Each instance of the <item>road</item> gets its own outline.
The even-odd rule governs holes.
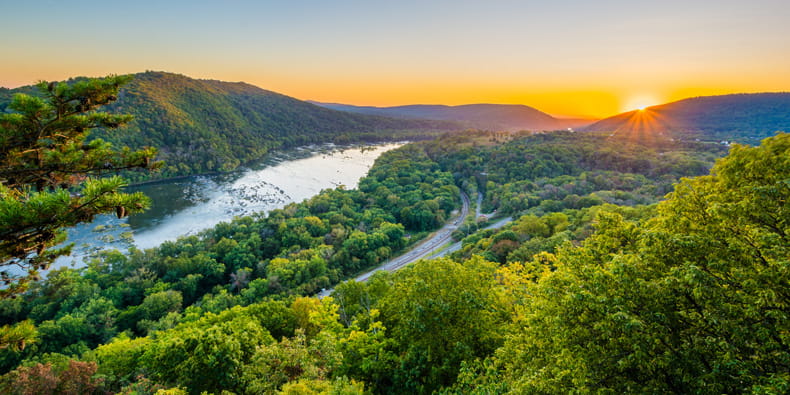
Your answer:
[[[454,243],[446,248],[435,254],[430,256],[430,258],[436,258],[445,256],[461,249],[462,245],[461,241]],[[513,218],[511,217],[506,217],[492,224],[487,226],[480,230],[492,229],[496,229],[500,228],[508,223],[512,222]]]
[[[479,192],[478,191],[478,195],[476,205],[476,214],[475,218],[477,219],[478,218],[482,215],[481,207],[482,207],[483,198],[483,194]]]
[[[470,203],[468,195],[462,191],[461,193],[462,207],[460,214],[431,236],[419,243],[410,250],[402,255],[388,261],[376,268],[368,272],[361,274],[353,279],[358,282],[364,282],[376,272],[381,270],[385,270],[391,272],[399,269],[411,263],[427,257],[451,240],[452,233],[463,221],[469,213]],[[320,299],[331,294],[334,289],[327,289],[317,294]]]

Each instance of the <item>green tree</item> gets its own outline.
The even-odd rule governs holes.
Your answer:
[[[462,361],[483,357],[494,351],[502,343],[502,331],[507,321],[507,309],[498,290],[495,275],[496,265],[476,257],[462,265],[445,258],[418,262],[396,273],[393,277],[392,287],[378,304],[384,325],[400,347],[401,366],[392,373],[395,389],[412,393],[429,393],[454,381]]]
[[[184,386],[188,388],[190,393],[218,392],[224,389],[239,392],[243,388],[241,378],[244,366],[249,364],[254,354],[264,345],[273,343],[274,339],[255,316],[246,314],[234,316],[239,310],[228,310],[220,316],[208,314],[196,322],[184,324],[171,330],[161,332],[156,340],[147,348],[140,360],[143,369],[151,374],[152,378],[160,381]]]
[[[31,320],[25,320],[13,325],[5,325],[0,328],[0,350],[8,349],[14,352],[19,352],[24,350],[27,345],[36,341],[37,341],[37,331],[35,326]]]
[[[386,329],[380,321],[376,321],[379,315],[379,310],[371,309],[365,320],[356,320],[350,328],[350,333],[344,338],[340,340],[340,347],[343,358],[342,364],[338,367],[338,373],[373,384],[373,388],[381,390],[392,387],[392,372],[397,369],[399,362],[398,357],[394,350],[398,349],[395,340],[386,336]],[[357,321],[367,321],[367,329],[363,330],[357,325]]]
[[[300,379],[283,385],[278,394],[287,395],[322,395],[326,394],[333,395],[360,395],[365,394],[364,383],[358,382],[341,377],[333,381],[313,379]]]
[[[142,337],[131,339],[123,332],[119,337],[114,338],[111,342],[100,346],[84,355],[83,358],[97,363],[99,367],[97,372],[107,378],[108,384],[127,384],[133,381],[139,373],[140,358],[152,341],[149,337]]]
[[[124,147],[121,151],[113,150],[110,144],[99,139],[87,141],[89,131],[95,128],[114,129],[131,120],[131,116],[95,111],[100,107],[116,100],[119,87],[132,78],[127,76],[111,76],[101,79],[87,79],[74,82],[55,83],[39,82],[40,97],[17,93],[9,105],[10,113],[0,114],[0,263],[5,270],[0,271],[0,278],[7,284],[0,292],[0,297],[6,297],[25,290],[28,283],[38,278],[39,270],[46,269],[57,257],[70,253],[70,246],[47,250],[65,239],[64,227],[92,220],[96,214],[114,212],[120,217],[144,210],[150,202],[142,193],[125,194],[118,191],[127,183],[120,177],[98,178],[104,174],[126,169],[158,167],[151,161],[157,152],[150,147],[136,152]],[[10,271],[11,267],[21,268],[21,273]]]
[[[525,315],[499,354],[515,393],[613,392],[640,393],[787,393],[790,388],[790,295],[790,244],[788,240],[790,212],[790,135],[782,134],[765,140],[760,147],[734,146],[729,156],[717,162],[710,175],[681,181],[667,200],[659,205],[657,218],[641,224],[626,221],[618,214],[602,212],[598,219],[599,230],[578,249],[568,245],[558,250],[556,270],[546,273],[526,292]]]
[[[301,380],[327,380],[333,366],[340,358],[333,343],[327,348],[325,342],[309,341],[302,329],[298,329],[294,338],[284,338],[281,342],[259,346],[250,363],[244,367],[244,385],[246,393],[273,393],[286,383]]]

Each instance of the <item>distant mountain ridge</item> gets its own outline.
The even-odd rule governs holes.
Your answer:
[[[778,131],[790,131],[790,92],[769,93],[737,94],[695,97],[655,106],[649,107],[641,111],[633,111],[620,114],[599,121],[581,129],[587,131],[603,131],[619,133],[645,132],[654,131],[670,134],[674,136],[689,137],[712,140],[736,140],[756,144],[760,139],[774,135]]]
[[[163,177],[231,170],[244,163],[259,158],[270,150],[282,147],[318,143],[340,143],[416,139],[463,128],[459,124],[445,121],[406,120],[335,111],[245,83],[195,79],[178,74],[148,71],[134,75],[134,79],[122,89],[116,102],[107,107],[108,111],[132,114],[135,119],[124,128],[110,132],[97,130],[90,135],[133,148],[144,146],[156,146],[167,165],[159,176]],[[28,86],[10,90],[0,90],[0,111],[4,110],[15,92],[36,93],[35,89]]]
[[[525,105],[503,104],[471,104],[454,106],[440,105],[409,105],[389,107],[357,106],[344,104],[309,101],[311,103],[330,109],[354,113],[406,119],[422,119],[441,120],[461,122],[468,127],[479,129],[516,131],[521,130],[554,130],[581,127],[590,124],[594,120],[556,118],[546,113]]]

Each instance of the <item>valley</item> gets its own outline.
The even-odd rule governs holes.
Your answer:
[[[81,224],[69,230],[69,241],[77,244],[72,256],[60,258],[52,267],[82,267],[88,256],[102,250],[115,248],[126,250],[133,246],[139,249],[156,247],[163,242],[194,234],[240,216],[260,214],[311,198],[322,190],[340,187],[355,188],[359,178],[363,177],[379,155],[402,145],[402,142],[376,145],[338,146],[331,144],[320,146],[309,146],[270,154],[258,162],[239,170],[229,173],[162,181],[128,187],[130,192],[142,192],[154,199],[151,209],[139,215],[122,219],[107,215],[92,223]]]
[[[259,395],[790,394],[790,1],[296,1],[29,1],[0,1],[0,353],[0,395]]]
[[[143,73],[141,84],[122,92],[109,111],[131,110],[139,117],[126,131],[110,137],[128,118],[98,111],[72,121],[98,120],[97,136],[139,148],[161,141],[160,162],[151,161],[152,150],[124,151],[115,159],[99,139],[58,146],[59,133],[22,151],[8,150],[4,180],[13,187],[19,173],[38,178],[67,207],[62,221],[80,223],[78,232],[120,249],[99,250],[75,236],[74,262],[54,264],[42,280],[34,266],[25,288],[3,287],[10,296],[0,299],[0,389],[43,389],[40,378],[107,392],[268,393],[303,393],[305,386],[355,393],[496,393],[571,392],[579,386],[623,392],[670,392],[680,387],[695,392],[782,387],[762,372],[786,365],[785,317],[772,312],[784,312],[787,264],[786,229],[790,141],[783,128],[783,95],[760,96],[770,104],[753,104],[752,97],[692,99],[690,107],[716,120],[680,128],[645,121],[650,113],[681,119],[682,101],[602,120],[582,130],[462,130],[469,118],[446,119],[447,107],[426,109],[437,119],[398,119],[404,114],[348,115],[251,87],[159,73]],[[96,151],[109,158],[83,172],[95,178],[64,178],[30,165],[40,158],[84,157],[90,167]],[[33,226],[19,226],[24,221],[48,219],[25,214],[15,202],[31,190],[4,186],[0,218],[25,238]],[[7,106],[0,125],[12,131],[25,127],[16,110],[41,123],[35,99],[23,97]],[[42,86],[56,103],[59,91],[99,89],[80,79],[76,82]],[[745,132],[740,113],[774,114]],[[36,265],[56,255],[40,248],[21,257]],[[106,177],[115,166],[142,184],[126,187],[119,177]],[[283,102],[285,107],[249,108],[239,104],[247,94],[251,103]],[[113,216],[71,215],[89,205]],[[48,125],[68,128],[59,109]],[[768,134],[758,145],[730,144],[730,140],[748,142]],[[280,135],[262,132],[273,118]],[[30,199],[50,196],[43,186]],[[338,145],[370,139],[378,144]],[[86,108],[77,95],[75,111]],[[111,77],[103,89],[117,89]],[[141,103],[157,97],[156,107]],[[60,237],[41,229],[42,237]],[[38,202],[34,214],[48,207]],[[570,370],[575,381],[563,381]]]

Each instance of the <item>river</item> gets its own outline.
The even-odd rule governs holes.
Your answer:
[[[129,187],[127,192],[141,191],[151,198],[152,206],[148,211],[119,220],[110,214],[98,217],[92,222],[69,229],[69,241],[76,244],[71,257],[61,257],[52,267],[69,266],[76,267],[84,265],[84,257],[99,250],[116,248],[123,250],[133,245],[141,249],[154,247],[168,240],[174,240],[181,236],[193,234],[235,217],[280,208],[291,202],[300,202],[315,195],[324,189],[344,186],[349,189],[356,188],[359,179],[365,175],[378,157],[383,153],[403,145],[403,143],[343,147],[331,145],[309,146],[270,154],[261,160],[240,170],[229,173],[170,180]]]

